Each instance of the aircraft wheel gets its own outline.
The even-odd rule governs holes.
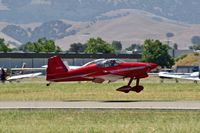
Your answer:
[[[131,91],[131,86],[124,86],[119,88],[116,90],[119,91],[126,93],[129,93],[130,89]]]
[[[134,92],[139,93],[145,88],[143,86],[136,86],[132,87],[131,91],[136,91]]]

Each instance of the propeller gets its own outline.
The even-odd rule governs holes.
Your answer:
[[[2,82],[5,82],[6,78],[6,73],[4,69],[5,68],[1,68],[1,76],[0,74],[1,78],[0,76]]]

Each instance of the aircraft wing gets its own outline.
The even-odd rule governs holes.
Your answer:
[[[197,76],[183,75],[172,74],[166,73],[159,73],[159,77],[168,78],[182,79],[190,80],[199,81],[200,81],[200,78]]]
[[[20,75],[12,76],[8,78],[7,77],[7,81],[16,80],[26,78],[32,78],[43,74],[41,73],[32,73],[30,74],[26,74]]]
[[[46,68],[11,68],[11,71],[39,71],[46,70]]]
[[[159,77],[166,78],[181,78],[186,75],[183,75],[173,74],[160,72],[158,75]]]
[[[198,77],[184,77],[180,79],[192,80],[196,81],[200,81],[200,78]]]

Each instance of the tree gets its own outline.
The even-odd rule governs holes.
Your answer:
[[[2,38],[0,38],[0,51],[3,51],[5,53],[13,51],[11,50],[13,49],[9,48],[9,44],[5,44],[5,40]]]
[[[63,52],[62,51],[62,49],[58,46],[56,46],[55,53]]]
[[[136,51],[134,50],[141,51],[142,51],[143,47],[142,45],[138,44],[132,44],[130,47],[126,48],[126,50],[131,51]]]
[[[23,45],[18,49],[23,51],[25,52],[32,51],[34,51],[34,46],[32,42],[27,42],[27,43]]]
[[[28,42],[19,49],[22,50],[26,52],[34,52],[38,53],[43,52],[61,52],[61,51],[60,47],[56,46],[54,41],[52,40],[47,40],[47,39],[43,37],[43,38],[38,39],[36,42]]]
[[[122,45],[120,41],[113,41],[112,44],[112,46],[115,50],[120,51],[122,50]]]
[[[87,53],[114,53],[114,48],[112,48],[111,44],[110,44],[103,40],[99,37],[97,39],[93,38],[91,38],[87,41],[86,46],[86,48],[84,52]]]
[[[149,40],[145,40],[144,45],[142,56],[142,61],[148,62],[152,62],[157,64],[163,68],[165,67],[170,68],[175,64],[173,63],[175,63],[173,58],[168,54],[169,46],[165,44],[163,44],[158,40],[153,40],[147,39]]]
[[[86,50],[86,45],[84,44],[78,43],[74,43],[70,45],[70,47],[69,51],[72,52],[78,52],[76,53],[80,52],[84,52],[85,48]]]

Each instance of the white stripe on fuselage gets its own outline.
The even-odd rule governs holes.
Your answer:
[[[135,70],[144,69],[146,67],[144,66],[141,66],[137,67],[132,67],[124,68],[116,70],[110,71],[112,73],[119,72],[130,71]]]

